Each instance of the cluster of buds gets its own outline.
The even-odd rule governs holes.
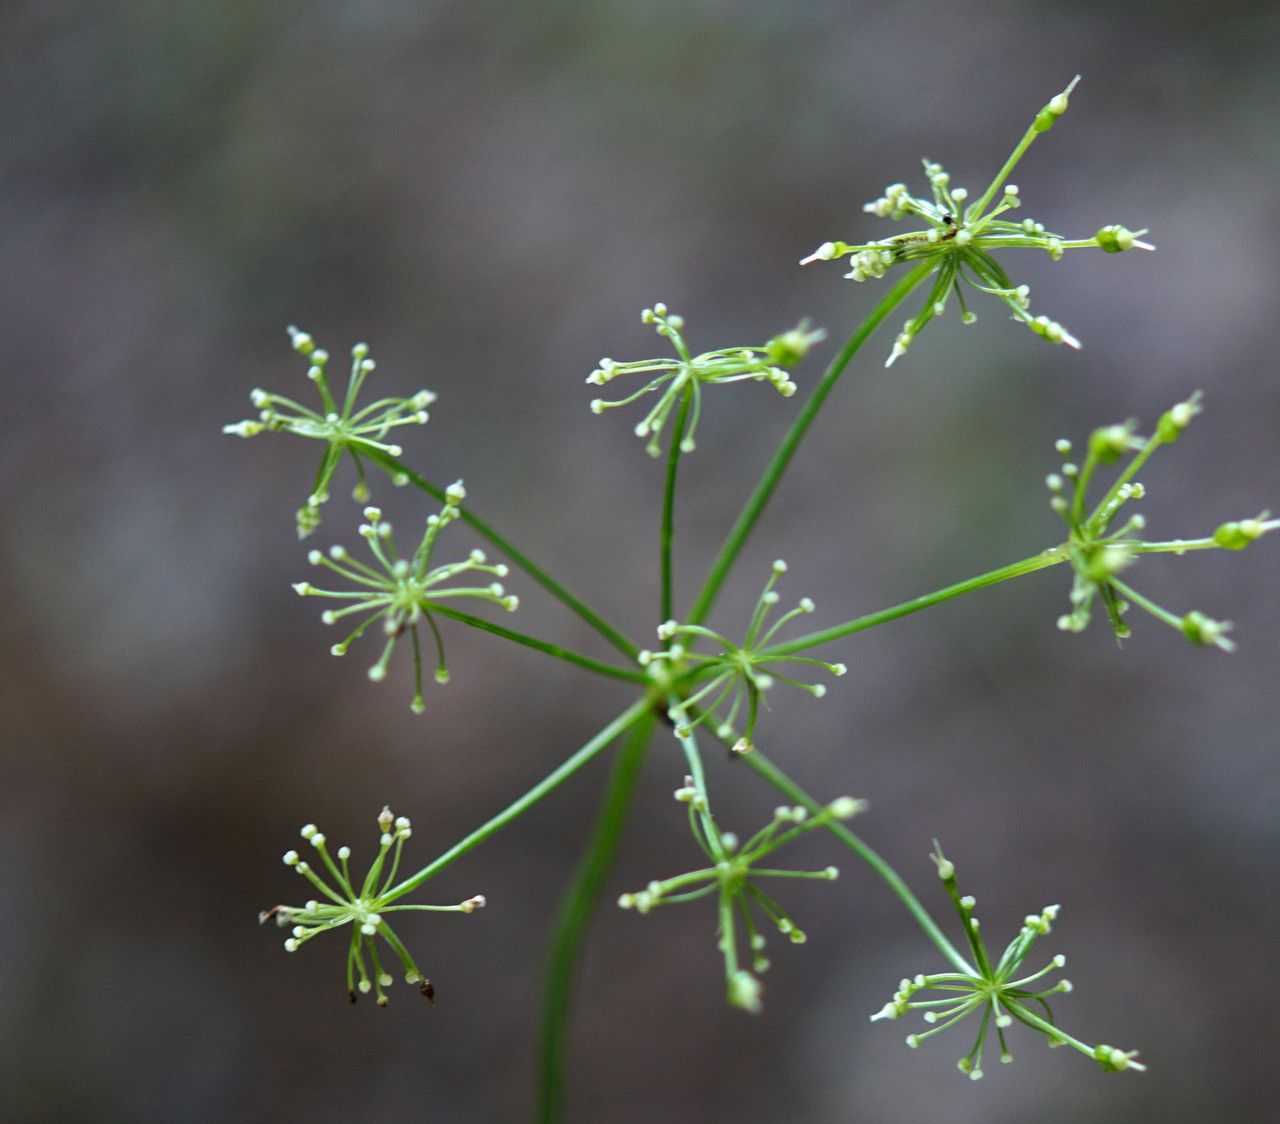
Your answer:
[[[404,845],[413,832],[407,817],[395,817],[386,806],[377,818],[380,837],[378,851],[358,889],[350,868],[351,849],[344,845],[331,856],[325,836],[314,824],[306,824],[299,834],[317,853],[328,880],[293,849],[285,853],[282,862],[307,880],[321,896],[300,906],[278,905],[260,915],[261,922],[271,919],[291,931],[283,946],[292,953],[317,935],[351,925],[346,972],[348,993],[353,1004],[360,994],[373,992],[380,1007],[389,1002],[385,990],[394,980],[382,964],[375,939],[380,938],[393,951],[403,967],[406,983],[418,986],[423,995],[434,1002],[435,989],[386,920],[386,913],[405,911],[473,913],[487,903],[481,894],[455,905],[393,905],[406,891],[395,884]]]
[[[915,231],[868,243],[825,242],[800,263],[846,259],[849,270],[844,277],[859,282],[884,276],[892,265],[931,263],[936,278],[920,314],[905,323],[886,362],[887,367],[899,358],[929,321],[943,314],[953,291],[960,305],[964,324],[976,318],[967,307],[961,283],[1000,299],[1016,319],[1050,342],[1078,348],[1080,343],[1059,323],[1029,311],[1029,286],[1014,284],[992,254],[1010,247],[1041,249],[1057,261],[1067,249],[1099,248],[1112,253],[1135,248],[1153,251],[1154,247],[1140,238],[1146,231],[1133,232],[1119,225],[1104,226],[1092,238],[1069,240],[1047,231],[1043,224],[1029,218],[1016,222],[1002,216],[1022,205],[1018,188],[1006,180],[1033,140],[1052,126],[1065,110],[1078,76],[1039,113],[987,190],[971,204],[966,188],[951,186],[950,175],[940,164],[926,160],[923,165],[931,188],[931,199],[914,195],[903,182],[889,185],[881,197],[863,206],[867,213],[893,220],[921,220],[925,226]]]
[[[756,921],[757,915],[793,943],[804,943],[807,937],[781,905],[758,885],[759,880],[776,879],[834,880],[839,874],[834,866],[815,871],[767,868],[758,865],[762,859],[805,833],[838,820],[847,820],[866,807],[863,801],[843,796],[812,815],[803,807],[778,807],[767,825],[742,844],[734,833],[720,831],[711,813],[704,787],[690,775],[673,796],[687,806],[692,834],[711,865],[667,879],[652,881],[641,891],[621,895],[618,905],[645,915],[657,906],[680,903],[715,896],[719,916],[718,946],[724,960],[728,1001],[752,1013],[760,1012],[762,986],[758,977],[771,966],[765,952],[767,942]],[[743,967],[739,941],[744,939],[751,967]]]
[[[247,438],[266,431],[287,432],[327,443],[310,495],[295,516],[299,539],[309,536],[320,523],[320,506],[328,500],[330,484],[345,451],[350,454],[359,476],[352,495],[359,502],[367,502],[370,495],[360,454],[375,451],[394,457],[402,455],[400,446],[384,440],[392,429],[409,424],[425,424],[429,418],[427,407],[437,398],[431,391],[421,390],[407,398],[382,398],[357,409],[357,399],[364,381],[375,366],[366,343],[357,343],[352,350],[352,365],[345,394],[340,404],[330,389],[326,372],[329,356],[308,334],[291,325],[288,329],[294,349],[309,361],[308,378],[317,386],[323,409],[313,409],[287,397],[258,389],[251,391],[251,401],[259,411],[258,418],[224,426],[223,432]]]
[[[798,616],[813,613],[814,603],[807,596],[769,625],[768,618],[780,599],[773,586],[788,567],[784,560],[774,561],[770,576],[755,606],[744,640],[739,645],[709,628],[670,620],[657,627],[658,638],[668,645],[664,650],[639,652],[638,661],[654,675],[672,680],[688,675],[692,691],[671,704],[667,712],[678,737],[686,736],[704,722],[710,722],[721,740],[732,743],[733,753],[750,752],[762,695],[778,681],[822,699],[826,692],[825,684],[801,682],[776,670],[781,664],[817,665],[839,678],[847,672],[846,665],[799,656],[771,654],[769,645],[781,628]],[[717,653],[700,653],[689,649],[701,639],[709,640],[721,648]],[[745,707],[745,727],[739,737],[735,724]]]
[[[1242,549],[1280,525],[1265,512],[1254,518],[1225,523],[1208,538],[1151,542],[1141,539],[1146,519],[1137,513],[1118,526],[1115,521],[1126,503],[1144,497],[1146,488],[1135,477],[1157,448],[1175,442],[1201,408],[1199,392],[1163,413],[1151,437],[1139,437],[1135,420],[1096,429],[1091,435],[1082,464],[1071,461],[1072,443],[1062,438],[1054,446],[1064,460],[1060,471],[1045,478],[1053,509],[1064,519],[1070,532],[1066,550],[1074,572],[1070,612],[1058,618],[1059,629],[1080,632],[1089,624],[1095,603],[1101,601],[1118,641],[1131,634],[1124,616],[1131,604],[1135,604],[1180,631],[1192,642],[1231,651],[1230,622],[1217,621],[1195,610],[1178,617],[1134,590],[1119,577],[1141,554],[1163,552],[1179,554],[1198,549]],[[1087,506],[1087,491],[1097,469],[1120,461],[1130,458],[1091,512]]]
[[[328,625],[350,616],[364,614],[363,619],[345,639],[331,647],[332,654],[339,656],[376,621],[381,619],[386,640],[381,656],[368,672],[375,682],[384,679],[392,652],[399,638],[408,632],[411,638],[416,690],[410,707],[418,714],[425,710],[418,626],[425,621],[433,637],[437,654],[436,681],[443,684],[449,679],[442,638],[432,611],[447,615],[458,615],[440,602],[464,597],[492,602],[511,612],[518,607],[518,597],[507,594],[499,581],[477,586],[445,585],[463,573],[478,573],[501,578],[509,573],[506,564],[489,564],[482,550],[473,550],[465,560],[432,567],[431,556],[440,531],[460,516],[460,505],[466,494],[461,480],[446,489],[446,502],[440,513],[429,516],[423,538],[411,558],[399,558],[392,540],[392,528],[375,506],[364,509],[367,522],[358,528],[377,564],[372,566],[353,557],[343,546],[333,546],[327,554],[315,549],[308,555],[311,563],[334,572],[356,587],[343,590],[319,589],[307,581],[296,583],[293,588],[299,595],[324,597],[349,602],[342,608],[324,611],[321,619]]]
[[[1004,1031],[1016,1021],[1045,1035],[1049,1046],[1070,1046],[1093,1058],[1106,1070],[1146,1069],[1136,1058],[1136,1051],[1125,1051],[1106,1045],[1090,1046],[1061,1031],[1055,1024],[1048,997],[1071,991],[1071,983],[1064,978],[1046,986],[1044,978],[1065,966],[1065,957],[1056,954],[1044,968],[1016,978],[1035,940],[1049,933],[1059,911],[1057,904],[1027,916],[1021,929],[996,962],[990,958],[973,911],[977,901],[971,896],[958,894],[954,864],[943,856],[936,842],[932,856],[940,878],[958,914],[974,964],[963,970],[904,978],[892,999],[871,1020],[896,1019],[917,1010],[932,1029],[907,1036],[906,1043],[912,1048],[976,1013],[980,1019],[975,1045],[958,1063],[958,1068],[974,1080],[980,1079],[987,1034],[994,1023],[1003,1064],[1012,1061]],[[940,994],[940,998],[916,998],[922,991]]]
[[[797,389],[786,369],[800,363],[813,345],[824,337],[823,331],[810,331],[806,321],[759,347],[737,347],[691,355],[683,335],[684,318],[668,312],[664,303],[642,311],[642,322],[654,325],[656,333],[670,341],[676,353],[676,358],[618,362],[605,357],[586,379],[587,384],[603,386],[622,375],[654,374],[646,384],[630,395],[614,402],[594,398],[589,406],[596,415],[611,407],[625,406],[652,392],[660,392],[657,403],[634,429],[637,436],[648,439],[647,450],[654,458],[661,454],[660,436],[673,411],[683,414],[686,409],[688,419],[677,439],[682,452],[691,452],[695,447],[696,430],[701,415],[702,385],[745,381],[768,382],[784,397],[793,396]]]

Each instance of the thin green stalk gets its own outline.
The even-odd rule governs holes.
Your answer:
[[[684,390],[670,441],[665,480],[661,530],[661,586],[660,621],[666,621],[672,618],[673,610],[672,563],[672,550],[674,531],[674,507],[677,470],[690,402],[695,389],[691,381]]]
[[[1007,160],[978,201],[968,209],[967,214],[977,218],[981,216],[997,191],[1005,181],[1030,146],[1042,132],[1047,131],[1061,111],[1058,112],[1043,129],[1038,128],[1036,123],[1042,114],[1037,115]],[[1080,80],[1080,76],[1076,75],[1059,97],[1067,98]],[[1095,245],[1096,241],[1084,241],[1084,245]],[[1047,105],[1042,113],[1049,109]]]
[[[1184,619],[1164,609],[1113,576],[1109,581],[1110,585],[1123,596],[1158,619],[1181,632]]]
[[[936,263],[926,259],[901,278],[857,329],[830,363],[821,380],[795,420],[736,521],[686,619],[687,623],[700,624],[710,611],[722,585],[812,422],[835,384],[855,354],[875,329],[932,271]]]
[[[432,602],[431,612],[441,615],[568,662],[603,676],[639,683],[648,683],[648,677],[645,672],[637,668],[620,668],[594,659],[558,645],[508,629],[496,623]]]
[[[630,803],[650,739],[654,723],[651,711],[647,719],[638,720],[616,762],[598,814],[593,833],[563,899],[551,941],[544,992],[539,1075],[539,1119],[549,1124],[561,1118],[564,1098],[568,1019],[575,964],[584,933],[593,916],[617,852]]]
[[[648,698],[641,698],[624,711],[571,756],[519,798],[419,871],[388,891],[385,898],[397,898],[413,891],[443,869],[490,837],[544,797],[588,763],[624,732],[642,718],[651,713],[652,704]]]
[[[1187,540],[1174,540],[1158,542],[1145,542],[1133,544],[1125,544],[1126,548],[1133,553],[1145,553],[1168,552],[1179,554],[1189,550],[1222,549],[1222,544],[1212,537]]]
[[[765,650],[758,656],[762,660],[775,658],[830,642],[913,613],[970,592],[1064,562],[1068,557],[1067,545],[1061,545],[1031,557],[969,579],[923,596],[859,618],[790,640]]]
[[[975,971],[952,944],[895,870],[876,852],[837,820],[830,820],[824,826],[877,873],[910,912],[927,936],[947,960],[960,971],[972,975]],[[804,806],[813,814],[819,813],[823,806],[803,790],[757,750],[741,756],[743,760],[762,777],[792,800]]]
[[[1118,475],[1094,509],[1087,522],[1094,525],[1101,514],[1114,499],[1123,486],[1132,480],[1153,454],[1164,442],[1158,432],[1151,436]],[[1079,495],[1083,495],[1084,483],[1077,485]]]
[[[702,798],[702,806],[695,812],[691,804],[690,810],[691,816],[696,815],[701,824],[709,849],[710,856],[718,862],[725,860],[726,856],[724,845],[710,810],[704,770],[696,740],[692,735],[678,739],[686,758],[695,788]],[[674,696],[669,701],[674,706]]]
[[[634,659],[640,649],[614,626],[571,593],[496,531],[465,507],[460,512],[460,519],[504,555],[507,559],[583,620],[611,644],[630,659]],[[392,475],[403,475],[407,481],[442,503],[446,502],[445,491],[411,470],[398,460],[379,450],[367,449],[363,454]]]

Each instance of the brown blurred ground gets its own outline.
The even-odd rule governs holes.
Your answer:
[[[824,3],[95,4],[45,1],[0,9],[0,363],[3,367],[0,661],[0,1115],[10,1120],[518,1120],[528,1117],[540,961],[553,905],[582,841],[604,770],[598,767],[433,884],[433,901],[486,892],[489,911],[405,927],[440,991],[434,1011],[404,988],[386,1011],[346,1005],[338,939],[287,958],[254,913],[298,889],[277,858],[307,819],[365,851],[384,800],[416,820],[412,855],[424,861],[523,790],[627,702],[626,690],[451,628],[452,685],[431,691],[428,718],[411,716],[403,667],[382,687],[364,679],[366,654],[335,662],[315,609],[288,590],[306,569],[290,525],[315,463],[297,441],[221,437],[255,385],[306,390],[282,328],[296,319],[340,355],[357,337],[371,342],[386,393],[432,387],[441,397],[430,426],[407,436],[408,457],[440,481],[464,475],[475,506],[638,637],[653,628],[657,474],[623,416],[591,417],[582,379],[598,357],[653,353],[637,311],[660,298],[685,314],[695,347],[756,341],[808,314],[841,339],[880,294],[794,262],[824,238],[877,236],[860,205],[929,155],[978,188],[1046,98],[1082,71],[1069,114],[1017,170],[1028,214],[1073,235],[1112,221],[1149,226],[1160,254],[1025,262],[1035,304],[1084,338],[1081,354],[1049,348],[987,306],[971,330],[949,316],[887,375],[881,337],[833,398],[747,552],[718,619],[731,630],[776,555],[792,562],[787,584],[833,622],[1031,554],[1059,536],[1041,487],[1054,439],[1135,414],[1144,420],[1201,386],[1208,412],[1144,474],[1152,533],[1191,536],[1280,500],[1277,363],[1277,17],[1274,5],[987,3]],[[1051,949],[1066,952],[1077,989],[1057,1010],[1074,1033],[1141,1049],[1151,1073],[1116,1077],[1015,1034],[1016,1063],[972,1087],[953,1071],[968,1030],[906,1051],[900,1027],[867,1024],[901,976],[933,965],[928,948],[881,886],[822,839],[807,844],[812,863],[840,862],[843,879],[789,897],[810,944],[777,952],[761,1020],[725,1009],[710,914],[689,906],[642,919],[605,908],[581,980],[572,1104],[576,1121],[1152,1121],[1265,1118],[1275,1098],[1279,638],[1275,543],[1242,554],[1144,560],[1141,587],[1171,605],[1236,619],[1239,654],[1196,651],[1145,618],[1122,653],[1101,627],[1077,638],[1052,627],[1067,600],[1065,574],[1045,573],[834,646],[852,672],[822,703],[780,695],[764,727],[779,761],[818,794],[870,797],[861,829],[942,912],[925,852],[940,837],[997,942],[1031,908],[1063,902]],[[716,393],[685,481],[679,538],[683,599],[795,408],[760,387]],[[683,769],[664,740],[653,751],[612,895],[691,861],[682,818],[668,796]],[[520,580],[522,628],[588,649],[592,637]],[[748,827],[775,802],[747,777],[715,770],[725,820]],[[345,487],[335,491],[319,540],[351,540]],[[387,507],[417,522],[414,497],[397,493]],[[804,394],[828,350],[799,373]]]

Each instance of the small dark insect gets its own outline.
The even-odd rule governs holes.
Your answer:
[[[420,986],[421,994],[428,999],[430,1003],[434,1006],[435,1000],[435,990],[433,985],[429,979],[424,979]]]

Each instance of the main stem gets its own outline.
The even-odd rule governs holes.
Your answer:
[[[877,873],[913,916],[926,935],[958,971],[973,975],[974,969],[948,939],[899,875],[882,857],[839,821],[834,819],[825,824],[828,829]],[[821,805],[756,749],[741,757],[755,771],[780,791],[815,814],[823,810]]]
[[[660,538],[661,544],[661,580],[660,621],[665,622],[673,617],[672,551],[674,532],[674,508],[677,471],[690,402],[694,391],[694,386],[690,382],[684,389],[670,441],[665,480]]]
[[[461,520],[492,545],[512,563],[578,616],[618,650],[633,661],[639,651],[638,647],[613,625],[570,592],[495,530],[464,507],[460,513]],[[442,503],[447,502],[445,491],[411,470],[395,458],[378,450],[362,447],[361,455],[380,466],[392,476],[402,476],[410,483]]]
[[[933,270],[935,262],[923,261],[898,281],[876,308],[858,328],[831,362],[818,385],[793,423],[734,525],[688,615],[685,623],[700,624],[710,611],[722,585],[807,431],[834,386],[855,354],[875,329]]]
[[[446,867],[490,837],[548,794],[589,762],[631,726],[652,711],[652,702],[646,697],[642,697],[625,710],[570,757],[515,801],[415,874],[393,887],[385,896],[389,900],[411,892]]]
[[[652,716],[637,722],[615,764],[613,773],[601,804],[594,830],[570,885],[565,892],[551,940],[543,1001],[539,1075],[539,1120],[549,1124],[560,1119],[564,1101],[568,1019],[575,964],[584,933],[593,916],[615,858],[635,786],[645,756],[653,726]]]

